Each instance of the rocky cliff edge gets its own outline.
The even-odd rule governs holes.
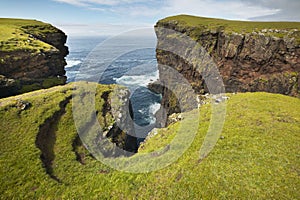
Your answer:
[[[300,22],[250,22],[234,21],[197,17],[185,15],[180,15],[163,19],[157,22],[155,28],[158,41],[156,55],[159,64],[160,80],[159,84],[163,85],[173,79],[178,80],[169,70],[174,69],[182,75],[189,83],[197,94],[210,92],[203,78],[203,66],[209,63],[208,59],[212,60],[219,72],[225,87],[225,92],[251,92],[262,91],[274,93],[278,93],[293,96],[299,96],[300,86]],[[178,106],[178,98],[186,98],[186,91],[183,90],[176,100],[169,88],[162,88],[152,85],[151,87],[163,94],[163,98],[162,103],[168,114],[183,111]],[[196,43],[195,47],[186,44],[183,38],[188,38]],[[175,90],[182,90],[182,88],[175,83]],[[195,49],[200,46],[202,48],[198,55]],[[203,52],[206,52],[205,57]]]

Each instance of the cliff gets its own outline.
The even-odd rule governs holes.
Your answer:
[[[65,84],[66,80],[64,67],[66,64],[65,57],[68,53],[68,49],[65,45],[67,37],[62,31],[49,24],[34,20],[12,19],[1,18],[0,21],[0,83],[0,97],[3,97],[18,94],[42,88],[48,88],[56,85]]]
[[[172,122],[167,128],[157,129],[151,138],[139,148],[138,153],[126,158],[121,156],[117,147],[132,152],[136,151],[136,140],[130,135],[132,127],[131,112],[128,89],[115,85],[103,85],[85,82],[79,82],[0,99],[0,146],[0,174],[1,180],[0,191],[2,199],[153,199],[287,199],[297,199],[299,195],[299,168],[300,99],[278,94],[262,93],[248,93],[228,94],[226,119],[220,139],[206,159],[199,159],[199,150],[204,142],[212,120],[213,104],[202,105],[200,112],[196,109],[179,115],[180,122]],[[158,48],[157,52],[160,65],[160,81],[165,82],[165,87],[156,87],[157,91],[164,93],[164,100],[172,112],[192,109],[192,107],[178,107],[176,96],[182,98],[185,103],[195,96],[189,94],[191,88],[199,93],[204,92],[209,88],[218,91],[204,84],[202,79],[194,67],[204,62],[208,67],[201,68],[209,71],[211,65],[207,60],[192,56],[185,59]],[[159,40],[159,45],[170,44],[167,49],[172,49],[180,55],[192,55],[200,49],[186,49],[184,43],[176,50],[176,35],[169,35],[165,40]],[[217,74],[212,74],[212,80],[218,83]],[[3,77],[8,85],[15,80]],[[168,80],[178,80],[168,88]],[[182,77],[191,82],[179,82]],[[164,64],[172,64],[168,70]],[[167,32],[156,32],[165,36]],[[188,148],[181,151],[187,143]],[[167,73],[173,70],[178,73]],[[174,42],[164,42],[169,39]],[[100,158],[101,162],[94,158]]]
[[[293,96],[298,96],[300,89],[300,22],[251,22],[233,21],[198,17],[183,15],[169,17],[158,21],[155,27],[158,40],[156,55],[159,64],[160,80],[161,85],[174,78],[170,73],[168,67],[174,69],[182,75],[189,83],[197,94],[201,94],[210,92],[204,80],[203,71],[208,62],[213,62],[220,74],[224,84],[226,92],[253,92],[262,91],[274,93],[278,93]],[[170,88],[158,89],[154,86],[151,87],[157,90],[163,90],[163,104],[169,114],[176,112],[180,112],[178,105],[178,100],[174,99],[174,94],[170,94]],[[184,38],[188,38],[198,45],[192,46],[183,42]],[[184,89],[177,98],[184,98]],[[198,47],[200,53],[195,51]]]
[[[2,143],[1,155],[16,154],[30,151],[35,153],[26,156],[30,156],[33,162],[28,165],[28,169],[33,167],[34,163],[41,162],[35,167],[44,168],[44,173],[55,181],[61,182],[61,177],[56,175],[54,161],[58,157],[63,157],[68,155],[64,150],[70,150],[71,155],[78,163],[85,164],[87,160],[92,158],[92,156],[97,157],[99,153],[105,157],[114,157],[122,155],[128,155],[137,151],[137,142],[134,136],[133,124],[131,119],[129,96],[129,91],[124,87],[113,85],[102,85],[94,83],[88,83],[78,82],[68,84],[61,86],[56,86],[49,89],[39,90],[6,98],[0,100],[1,129],[0,133],[2,138],[7,141]],[[17,158],[13,162],[14,167],[25,164]],[[19,145],[11,145],[9,141],[19,142]],[[125,154],[121,150],[129,151]],[[14,141],[13,137],[20,138]]]
[[[199,151],[210,125],[211,115],[211,105],[207,104],[202,107],[200,115],[198,110],[182,114],[183,119],[178,123],[171,124],[168,128],[158,129],[156,135],[139,148],[139,153],[127,158],[121,157],[111,159],[111,163],[116,163],[115,168],[95,159],[85,148],[94,148],[82,144],[77,133],[78,128],[83,127],[93,128],[98,122],[103,128],[103,133],[107,133],[118,120],[114,120],[111,115],[120,116],[120,112],[112,113],[110,109],[114,90],[122,97],[116,106],[126,106],[126,90],[117,86],[97,85],[95,97],[97,101],[94,106],[97,122],[93,123],[84,105],[89,105],[88,90],[83,93],[79,91],[87,85],[93,86],[92,82],[79,87],[75,87],[71,84],[0,99],[0,146],[0,175],[1,179],[0,192],[3,199],[126,199],[248,199],[297,199],[299,195],[299,159],[300,99],[277,94],[261,93],[244,93],[228,96],[226,121],[222,133],[222,137],[206,159],[199,161]],[[74,117],[74,102],[70,100],[72,94],[82,100],[79,108],[83,124],[79,119],[75,124]],[[184,152],[180,152],[192,130],[197,130],[196,134],[190,147]],[[123,146],[125,134],[120,134],[119,137],[109,137],[110,140],[123,141],[116,145]],[[106,153],[115,147],[103,142],[100,147]],[[132,174],[118,169],[118,164],[124,164],[124,169],[131,170]],[[167,160],[178,157],[172,164],[165,166]],[[162,165],[166,167],[155,171],[148,170]],[[94,144],[99,144],[98,137],[91,137],[96,139]],[[200,116],[199,125],[194,121]],[[137,173],[143,170],[150,173]]]

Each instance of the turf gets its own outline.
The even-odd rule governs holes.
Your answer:
[[[300,22],[269,22],[247,21],[242,21],[228,20],[212,18],[199,17],[187,15],[178,15],[176,16],[168,17],[159,21],[158,25],[166,23],[175,22],[178,27],[191,28],[195,32],[200,32],[198,33],[204,32],[208,30],[214,30],[212,31],[222,30],[226,33],[235,33],[244,34],[256,32],[257,33],[261,33],[264,29],[273,31],[268,31],[263,34],[283,38],[286,36],[290,37],[294,37],[298,44],[300,44]]]
[[[4,52],[21,51],[28,51],[34,53],[38,53],[48,51],[54,51],[57,49],[51,45],[44,42],[36,38],[37,37],[42,38],[46,35],[44,34],[51,33],[59,31],[49,24],[45,23],[35,20],[15,19],[5,18],[0,18],[0,51]]]
[[[72,84],[29,93],[0,100],[0,133],[1,139],[0,164],[0,174],[1,180],[0,193],[2,199],[22,198],[33,199],[300,199],[300,184],[299,180],[300,168],[299,156],[300,128],[300,99],[275,94],[261,93],[248,93],[231,95],[227,103],[227,112],[222,137],[207,158],[199,161],[199,151],[209,126],[211,118],[211,105],[205,105],[199,110],[195,110],[183,114],[184,118],[182,121],[158,130],[158,134],[151,138],[140,148],[139,153],[129,159],[129,164],[145,154],[163,148],[176,138],[175,134],[182,127],[187,134],[192,127],[196,127],[196,135],[191,145],[177,161],[162,169],[147,173],[130,173],[119,171],[107,166],[96,160],[88,153],[80,143],[74,145],[77,135],[72,113],[72,105],[71,100],[66,104],[58,122],[55,126],[55,141],[53,145],[54,159],[52,165],[52,174],[57,177],[59,181],[52,178],[46,173],[40,158],[41,153],[35,143],[40,126],[59,109],[59,103],[69,98],[72,92]],[[112,90],[114,86],[103,86],[99,85],[96,94],[97,101],[96,109],[100,112],[104,105],[101,99],[103,92]],[[16,106],[17,98],[30,102],[33,106],[21,112]],[[76,153],[84,155],[84,163],[80,163],[77,158]],[[133,167],[139,168],[143,167],[144,163],[142,162]],[[200,122],[195,125],[195,119],[199,117],[200,110]],[[103,120],[99,115],[99,124]]]

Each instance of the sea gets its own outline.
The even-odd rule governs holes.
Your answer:
[[[161,96],[150,91],[147,87],[148,84],[158,79],[157,61],[155,55],[156,39],[154,35],[143,36],[139,35],[126,34],[121,36],[109,37],[69,37],[67,43],[69,50],[69,54],[66,59],[67,63],[66,70],[67,82],[73,82],[79,80],[96,81],[102,84],[119,84],[125,86],[129,89],[131,94],[130,98],[134,115],[135,133],[138,139],[138,143],[142,142],[147,135],[155,126],[156,120],[154,114],[160,109]]]

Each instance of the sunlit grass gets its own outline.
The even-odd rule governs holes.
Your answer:
[[[179,128],[183,126],[189,132],[189,126],[195,125],[197,132],[196,137],[186,152],[176,161],[164,169],[144,174],[127,173],[115,170],[94,159],[83,149],[79,150],[85,154],[85,164],[78,163],[72,144],[78,134],[73,119],[71,102],[66,105],[65,112],[61,117],[56,130],[56,139],[54,147],[55,158],[53,162],[53,173],[61,180],[61,184],[50,178],[45,172],[40,159],[40,150],[34,145],[39,126],[59,108],[58,104],[70,96],[72,92],[72,85],[66,85],[0,100],[0,122],[1,150],[0,157],[1,197],[5,199],[17,198],[66,199],[202,199],[299,199],[300,193],[299,171],[300,167],[299,157],[300,127],[300,99],[275,94],[261,93],[249,93],[232,95],[227,104],[227,112],[225,125],[222,133],[223,139],[219,139],[218,143],[207,158],[199,162],[199,151],[209,126],[211,115],[211,109],[210,105],[203,106],[200,111],[200,122],[198,127],[194,119],[199,116],[199,111],[195,110],[185,114],[183,121],[158,130],[158,134],[145,143],[138,154],[129,159],[135,160],[144,153],[155,151],[166,146],[174,139]],[[100,98],[103,92],[110,91],[113,87],[98,85],[96,97],[99,101],[95,107],[100,112],[104,103]],[[17,98],[28,101],[32,104],[30,108],[22,112],[14,106]]]
[[[45,51],[57,51],[55,47],[42,41],[35,37],[44,38],[45,34],[55,32],[58,30],[49,24],[34,20],[13,19],[5,18],[0,18],[0,51],[6,52],[17,51],[28,51],[33,53],[37,53]]]
[[[294,37],[298,44],[300,44],[300,22],[268,22],[246,21],[239,21],[210,18],[199,17],[186,15],[180,15],[176,16],[168,17],[159,21],[158,24],[172,22],[176,22],[178,27],[185,28],[191,28],[195,37],[203,32],[208,30],[213,31],[218,31],[222,30],[227,33],[233,33],[245,34],[254,32],[258,33],[265,29],[265,30],[269,30],[263,34],[282,38],[285,36],[289,35],[289,37]],[[272,32],[268,31],[272,29]]]

